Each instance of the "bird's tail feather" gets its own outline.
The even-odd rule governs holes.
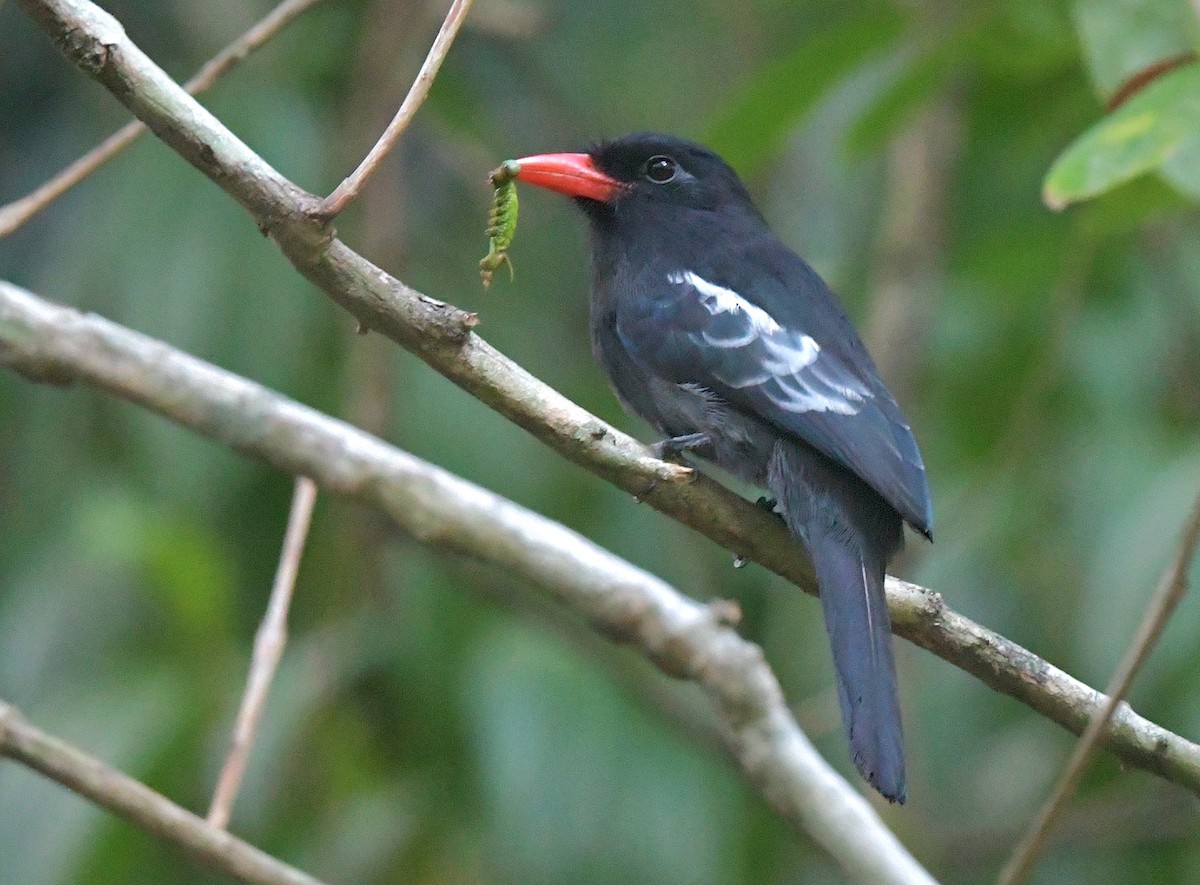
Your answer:
[[[893,525],[876,525],[879,516],[863,505],[861,491],[835,477],[826,476],[824,460],[785,442],[772,460],[768,487],[778,500],[790,530],[803,541],[814,563],[827,630],[831,645],[843,720],[854,762],[865,779],[890,801],[904,803],[906,792],[903,740],[889,618],[884,590],[885,563],[900,544],[899,517]]]

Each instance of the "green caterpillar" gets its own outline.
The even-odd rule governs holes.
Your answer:
[[[512,279],[514,275],[513,265],[507,253],[515,235],[518,213],[518,199],[516,191],[515,178],[520,168],[515,160],[507,160],[488,175],[495,190],[493,202],[489,215],[486,233],[489,238],[489,252],[479,263],[481,276],[485,290],[489,287],[495,272],[502,265],[507,265]]]

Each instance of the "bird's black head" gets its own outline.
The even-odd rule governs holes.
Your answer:
[[[620,194],[622,199],[708,210],[734,203],[750,204],[750,199],[739,178],[723,159],[706,147],[672,136],[650,133],[639,133],[597,144],[588,153],[598,169],[627,186]]]
[[[738,176],[717,154],[702,146],[676,137],[653,133],[638,133],[598,143],[586,153],[537,155],[519,160],[518,180],[572,196],[593,222],[603,226],[623,215],[662,217],[677,212],[745,212],[759,216]]]

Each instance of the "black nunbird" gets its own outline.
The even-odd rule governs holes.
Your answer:
[[[586,154],[547,154],[519,159],[518,180],[570,195],[589,219],[592,235],[591,330],[593,349],[623,404],[666,436],[658,448],[665,454],[690,451],[771,492],[790,531],[804,543],[814,564],[834,659],[843,717],[855,764],[866,779],[889,800],[902,803],[906,796],[902,735],[889,622],[883,585],[886,564],[903,544],[902,520],[931,537],[932,511],[925,470],[910,429],[834,295],[813,269],[774,237],[732,168],[708,149],[667,135],[639,134],[601,143]]]

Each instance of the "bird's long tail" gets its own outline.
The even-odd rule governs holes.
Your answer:
[[[801,444],[788,440],[778,442],[769,467],[768,487],[779,503],[788,527],[805,545],[814,564],[833,657],[843,720],[854,762],[865,779],[890,801],[904,803],[906,792],[903,740],[889,618],[884,590],[884,577],[887,561],[902,545],[902,526],[899,516],[861,481]]]

